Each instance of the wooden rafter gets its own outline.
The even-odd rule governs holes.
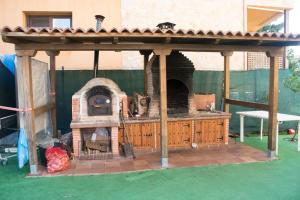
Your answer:
[[[238,100],[230,99],[225,99],[225,103],[228,104],[236,105],[241,106],[253,108],[263,110],[269,110],[269,106],[267,104],[252,102]]]
[[[283,53],[283,47],[263,46],[258,46],[252,45],[254,46],[234,45],[218,45],[196,44],[162,44],[158,43],[152,44],[138,43],[124,44],[120,43],[116,44],[93,44],[89,43],[83,44],[72,43],[66,44],[58,44],[46,43],[48,44],[40,43],[31,43],[27,44],[16,44],[15,47],[16,50],[26,50],[49,51],[53,50],[60,51],[90,51],[94,50],[109,51],[131,51],[148,50],[152,50],[161,48],[177,50],[182,51],[205,52],[212,52],[235,51],[258,52],[266,52],[271,50],[275,50],[282,49]]]

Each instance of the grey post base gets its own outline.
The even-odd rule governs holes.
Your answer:
[[[168,158],[161,158],[161,167],[164,168],[168,168]]]
[[[30,173],[34,175],[38,174],[37,165],[30,165]]]
[[[277,158],[276,155],[276,151],[274,151],[268,150],[268,154],[267,152],[268,157],[272,160]]]

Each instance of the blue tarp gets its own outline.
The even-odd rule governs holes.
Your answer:
[[[17,155],[19,168],[23,168],[26,163],[27,165],[28,159],[28,145],[26,136],[25,132],[23,128],[21,128],[20,131],[18,142]]]
[[[0,59],[4,66],[14,75],[15,75],[15,56],[16,58],[15,54],[6,54],[4,55],[0,55]]]

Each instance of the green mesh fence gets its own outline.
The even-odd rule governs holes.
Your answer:
[[[58,128],[65,132],[70,131],[71,113],[71,96],[77,91],[89,80],[93,77],[93,72],[90,70],[85,70],[81,71],[77,70],[70,70],[66,71],[57,71],[57,100]],[[232,71],[231,75],[230,98],[265,103],[268,101],[268,88],[269,78],[268,76],[269,70],[263,70],[243,71]],[[216,108],[221,109],[222,105],[223,83],[223,72],[219,71],[195,71],[193,79],[194,89],[195,93],[216,93]],[[99,71],[99,77],[105,77],[114,80],[127,95],[131,95],[135,92],[143,92],[143,81],[144,79],[142,70],[107,70],[103,71]],[[283,86],[283,79],[288,76],[290,72],[289,70],[280,70],[279,85],[279,112],[300,115],[300,94],[295,94]],[[230,130],[233,132],[239,132],[239,118],[235,113],[239,111],[253,110],[249,108],[237,106],[230,106],[230,111],[232,115],[230,126]],[[245,118],[245,131],[258,131],[260,123],[258,119]],[[296,123],[285,123],[280,126],[281,130],[283,130],[289,127],[296,128]],[[267,123],[265,123],[265,129],[267,129]]]
[[[71,113],[71,105],[72,95],[85,85],[87,81],[93,78],[93,70],[66,70],[64,71],[57,71],[57,94],[56,98],[57,104],[57,125],[58,129],[62,130],[62,133],[68,132],[70,131]],[[106,70],[104,71],[99,71],[98,76],[107,78],[111,79],[118,84],[122,91],[126,92],[127,95],[133,95],[134,92],[143,92],[144,88],[144,78],[142,70]]]
[[[14,75],[9,72],[10,71],[6,69],[0,61],[0,104],[1,106],[16,107],[15,85],[15,80]],[[0,108],[0,118],[3,117],[13,114],[15,114],[15,112],[5,110],[1,110]]]
[[[254,102],[267,103],[268,101],[269,74],[269,70],[263,69],[258,70],[246,71],[231,71],[230,90],[230,98]],[[206,93],[211,92],[216,94],[216,103],[217,109],[221,109],[223,89],[223,72],[207,71],[196,71],[194,74],[194,92]],[[283,85],[283,80],[290,74],[290,70],[280,70],[279,77],[279,112],[283,113],[300,115],[300,93],[297,95]],[[230,106],[230,111],[232,115],[230,126],[230,130],[233,132],[239,132],[239,117],[235,112],[242,111],[254,110],[254,109],[238,106]],[[258,131],[260,123],[259,119],[245,118],[245,131]],[[286,122],[280,125],[280,129],[284,130],[288,128],[296,128],[296,123],[290,122]],[[265,123],[264,129],[267,130],[267,123]]]

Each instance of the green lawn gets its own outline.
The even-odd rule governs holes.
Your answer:
[[[122,174],[91,176],[38,178],[23,178],[29,169],[18,170],[15,162],[10,162],[8,166],[4,167],[0,167],[0,200],[13,199],[28,199],[32,200],[37,199],[43,200],[66,199],[103,199],[107,200],[112,199],[165,199],[170,199],[174,200],[179,199],[243,199],[241,200],[249,199],[253,200],[266,199],[280,199],[284,200],[293,199],[300,199],[300,153],[296,152],[296,144],[283,140],[286,136],[280,136],[280,159],[275,161],[269,162],[232,165],[214,166],[164,170]],[[247,137],[245,143],[266,151],[266,137],[262,143],[258,137]]]

